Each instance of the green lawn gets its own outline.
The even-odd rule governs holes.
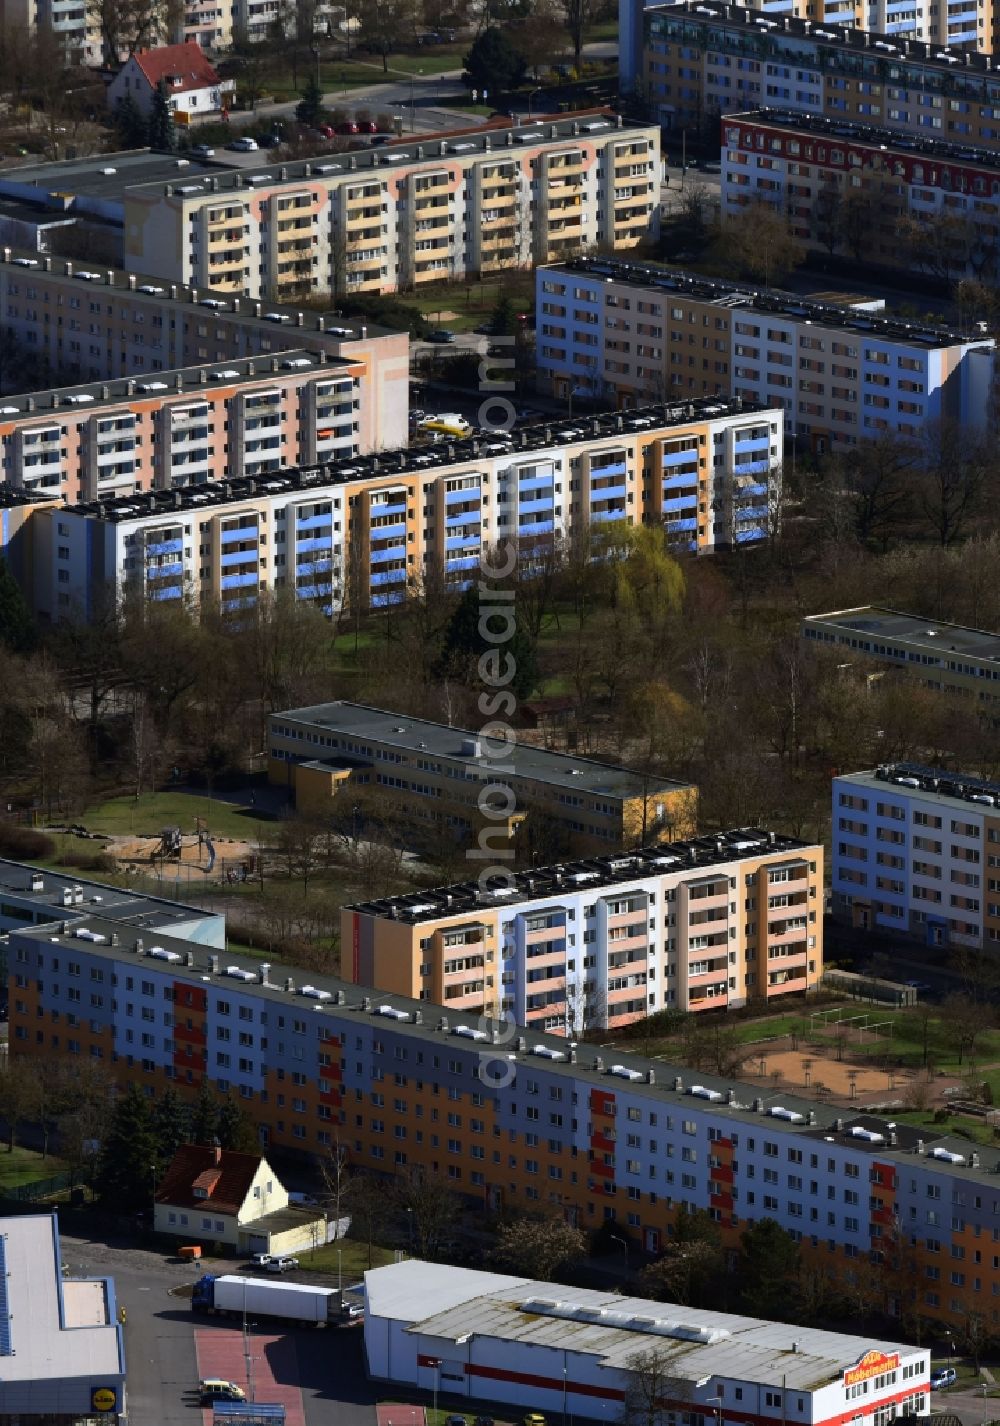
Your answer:
[[[341,1265],[344,1286],[359,1281],[369,1266],[368,1244],[345,1238],[342,1242],[326,1244],[311,1252],[307,1251],[297,1254],[304,1268],[338,1274],[338,1251],[341,1255]],[[371,1267],[379,1267],[393,1261],[394,1251],[374,1244],[371,1255]]]
[[[50,1178],[65,1171],[66,1165],[62,1160],[50,1154],[43,1158],[40,1153],[16,1146],[10,1153],[4,1145],[0,1150],[0,1195],[7,1189],[37,1180]]]
[[[172,791],[145,794],[138,799],[129,796],[113,798],[87,810],[79,820],[90,831],[114,835],[157,835],[167,826],[179,826],[184,836],[198,831],[197,819],[201,818],[208,831],[216,836],[255,841],[257,825],[261,820],[259,812],[218,799]]]

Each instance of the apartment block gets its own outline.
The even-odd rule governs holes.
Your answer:
[[[807,616],[801,626],[802,637],[814,646],[826,648],[838,658],[853,657],[862,666],[880,667],[917,680],[926,688],[972,701],[985,718],[998,719],[996,705],[1000,703],[1000,672],[1000,634],[927,619],[874,605]]]
[[[354,1165],[390,1175],[418,1168],[445,1176],[456,1190],[495,1211],[558,1210],[588,1230],[610,1222],[656,1253],[683,1206],[711,1214],[726,1248],[736,1248],[747,1225],[769,1217],[794,1236],[807,1262],[838,1291],[846,1291],[871,1261],[885,1266],[876,1279],[888,1313],[901,1316],[902,1308],[956,1326],[975,1310],[993,1330],[999,1322],[1000,1268],[989,1247],[1000,1210],[1000,1150],[950,1134],[945,1126],[914,1126],[782,1093],[602,1045],[576,1044],[542,1030],[474,1016],[279,965],[251,962],[161,932],[119,925],[85,906],[76,920],[10,931],[10,1044],[13,1057],[97,1060],[120,1083],[135,1083],[153,1100],[170,1085],[193,1099],[204,1079],[220,1094],[233,1093],[256,1125],[260,1143],[313,1155],[340,1144]],[[898,1263],[900,1234],[905,1234],[905,1260]]]
[[[806,439],[818,452],[887,431],[917,437],[926,423],[950,419],[971,430],[983,427],[991,404],[995,359],[993,338],[974,341],[956,332],[880,316],[867,302],[861,310],[812,302],[781,291],[760,292],[733,284],[623,261],[584,258],[539,268],[536,275],[537,369],[548,392],[561,397],[583,390],[627,406],[653,397],[722,396],[783,407],[787,433]]]
[[[818,987],[823,975],[823,847],[756,830],[740,830],[640,849],[627,855],[573,861],[526,872],[496,891],[482,889],[477,881],[346,907],[340,916],[344,975],[359,984],[394,991],[465,1013],[503,1016],[523,1025],[573,1037],[592,1029],[617,1029],[665,1008],[691,1012],[732,1008]]]
[[[165,387],[186,392],[190,383],[236,383],[262,371],[302,371],[323,361],[357,380],[352,446],[363,452],[408,441],[409,334],[297,308],[232,297],[221,299],[201,289],[144,280],[121,271],[4,248],[0,250],[0,323],[28,350],[46,359],[61,378],[88,384],[78,392],[50,392],[0,398],[0,430],[29,429],[31,412],[44,413],[56,400],[62,413],[72,412],[71,394],[95,398],[76,402],[80,407],[143,397],[166,400]],[[16,483],[20,467],[15,459],[4,463],[5,479]],[[344,448],[338,445],[301,458],[312,460]],[[83,452],[67,451],[61,462],[74,465]],[[293,442],[286,442],[285,464],[290,464]],[[65,493],[71,499],[80,498],[69,483]],[[298,369],[283,364],[300,361]]]
[[[660,181],[659,129],[656,125],[628,123],[608,110],[524,123],[502,119],[471,129],[311,160],[242,168],[217,160],[205,164],[145,152],[114,156],[113,164],[91,159],[23,168],[0,178],[0,195],[59,208],[85,222],[99,222],[105,241],[117,241],[121,266],[164,282],[196,285],[219,294],[285,299],[303,293],[388,292],[469,274],[493,272],[568,256],[598,244],[609,250],[638,247],[657,237]]]
[[[843,122],[875,123],[912,139],[934,138],[996,151],[1000,148],[1000,80],[990,52],[999,47],[992,0],[957,0],[937,7],[902,0],[859,6],[824,0],[822,18],[814,4],[768,0],[757,9],[715,0],[682,0],[677,4],[643,8],[638,0],[620,0],[622,83],[626,89],[641,83],[660,124],[678,132],[720,116],[767,106]],[[970,37],[949,43],[945,35],[971,36],[973,14],[977,52]],[[853,10],[858,29],[841,19]],[[811,11],[801,17],[787,12],[788,8]]]
[[[541,748],[520,740],[506,746],[500,775],[477,732],[344,701],[270,715],[268,732],[269,782],[293,788],[297,808],[314,814],[328,811],[331,797],[344,784],[378,787],[412,817],[468,833],[484,821],[478,806],[481,790],[498,777],[514,797],[515,807],[506,819],[497,819],[505,837],[512,836],[519,824],[535,815],[560,828],[580,850],[604,851],[662,839],[670,841],[693,834],[697,824],[697,789],[694,785]]]
[[[0,449],[5,479],[14,489],[75,503],[112,500],[150,490],[205,485],[233,473],[253,477],[286,468],[289,463],[310,464],[360,455],[361,369],[319,353],[289,351],[267,358],[241,359],[221,367],[196,367],[172,371],[156,378],[90,384],[4,400],[0,408]]]
[[[945,218],[951,225],[941,239],[949,244],[946,261],[952,276],[980,277],[995,270],[997,225],[1000,218],[1000,155],[928,139],[916,146],[887,129],[866,125],[851,125],[774,110],[726,116],[723,123],[721,207],[724,216],[734,221],[747,204],[766,201],[787,212],[790,230],[812,246],[822,246],[842,204],[853,195],[866,202],[864,250],[866,259],[909,268],[920,267],[920,257],[901,239],[900,220],[911,219],[921,226]]]
[[[780,487],[783,413],[769,408],[713,401],[653,407],[518,430],[510,436],[499,435],[270,471],[271,441],[294,425],[278,383],[283,354],[263,385],[241,395],[242,447],[255,472],[199,485],[154,486],[140,494],[39,510],[28,525],[37,549],[35,586],[26,592],[41,617],[56,617],[68,607],[85,613],[111,590],[161,598],[250,597],[259,589],[288,587],[330,611],[358,599],[369,609],[400,602],[429,575],[460,591],[477,577],[481,559],[500,542],[515,542],[523,560],[555,540],[605,521],[661,523],[677,547],[708,554],[718,546],[765,537],[772,525]],[[163,438],[161,461],[209,449],[210,418],[217,452],[219,418],[184,394],[152,420]],[[313,367],[315,386],[299,404],[298,441],[318,445],[335,441],[348,394]]]
[[[933,947],[955,946],[994,950],[1000,940],[1000,784],[971,775],[905,763],[897,763],[833,779],[832,906],[834,914],[857,928],[912,936]]]

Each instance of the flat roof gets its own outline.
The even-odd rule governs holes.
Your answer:
[[[342,700],[274,713],[270,715],[271,726],[284,720],[353,738],[368,739],[393,747],[451,760],[473,773],[479,768],[484,783],[497,775],[490,758],[483,758],[479,751],[480,732]],[[619,797],[654,796],[656,791],[694,790],[692,784],[667,778],[654,777],[626,768],[540,748],[518,740],[503,753],[504,773],[590,794]],[[344,750],[332,749],[332,758]]]
[[[251,477],[238,477],[214,482],[78,504],[70,508],[80,514],[119,523],[145,514],[211,508],[287,491],[317,491],[358,481],[400,479],[473,462],[491,454],[509,454],[514,458],[547,449],[559,453],[573,443],[607,441],[699,422],[781,410],[776,406],[744,399],[701,397],[683,403],[661,404],[570,419],[555,418],[543,424],[518,428],[510,434],[484,434],[468,438],[444,440],[432,446],[405,447],[391,452],[381,451],[305,467],[292,467]]]
[[[11,1352],[0,1351],[0,1383],[44,1381],[51,1379],[84,1378],[97,1381],[102,1377],[120,1378],[125,1372],[119,1329],[111,1317],[107,1278],[83,1282],[83,1301],[71,1305],[68,1311],[64,1299],[74,1296],[74,1286],[62,1278],[57,1220],[54,1213],[4,1218],[0,1223],[5,1262]],[[94,1325],[96,1297],[93,1287],[101,1292],[104,1302],[103,1320]]]
[[[26,277],[31,271],[78,283],[81,289],[113,290],[122,298],[130,297],[161,309],[166,317],[176,318],[178,307],[189,309],[205,321],[211,312],[239,325],[250,325],[283,341],[279,349],[305,342],[309,333],[325,334],[345,342],[403,335],[396,330],[373,322],[342,317],[334,308],[324,313],[287,304],[249,297],[123,271],[94,260],[66,259],[6,245],[0,248],[0,263],[23,270]]]
[[[657,844],[621,853],[569,861],[509,875],[501,891],[484,890],[477,880],[354,904],[348,909],[409,924],[485,912],[497,908],[577,894],[675,872],[709,870],[748,856],[778,855],[789,852],[804,852],[817,846],[779,833],[753,829],[736,829],[670,843]]]
[[[1000,634],[904,613],[879,606],[860,606],[852,609],[806,616],[802,624],[834,626],[846,634],[860,634],[888,639],[918,650],[934,653],[937,658],[943,659],[950,653],[991,662],[1000,661]]]
[[[97,197],[113,197],[121,195],[126,188],[138,183],[171,181],[180,182],[212,173],[227,172],[236,165],[192,159],[188,154],[157,153],[148,149],[136,149],[72,159],[28,164],[0,170],[0,193],[8,192],[13,185],[20,189],[28,186],[37,188],[40,202],[48,194],[84,193]]]
[[[837,780],[884,794],[887,784],[898,786],[907,796],[919,792],[920,800],[955,808],[961,803],[1000,806],[1000,780],[983,778],[975,775],[905,761],[881,765],[872,770],[840,775]]]
[[[172,397],[193,400],[212,390],[253,381],[266,385],[269,379],[312,371],[327,373],[332,381],[362,369],[347,358],[303,350],[283,350],[278,353],[172,369],[129,378],[89,382],[67,387],[51,388],[42,392],[0,397],[0,426],[11,420],[27,417],[42,423],[48,414],[56,424],[68,408],[93,412],[109,406],[119,407],[126,401],[140,403],[145,399],[167,400]]]
[[[935,1171],[960,1180],[975,1180],[1000,1196],[1000,1148],[978,1144],[930,1126],[916,1128],[863,1112],[853,1114],[790,1091],[761,1095],[761,1082],[749,1083],[638,1054],[618,1044],[580,1044],[535,1028],[512,1027],[507,1019],[493,1023],[504,1030],[503,1053],[508,1060],[605,1091],[631,1086],[653,1101],[679,1108],[708,1105],[721,1120],[797,1134],[816,1144],[835,1143],[858,1154],[913,1166],[915,1155],[924,1156]],[[241,991],[283,1010],[293,1007],[336,1025],[365,1022],[397,1032],[427,1046],[453,1045],[473,1048],[490,1033],[479,1028],[477,1017],[390,992],[380,991],[291,965],[261,962],[158,931],[156,938],[125,933],[120,923],[86,907],[78,918],[18,929],[9,934],[49,955],[52,946],[75,947],[122,967],[145,965],[204,992],[209,985],[225,995]]]
[[[825,25],[790,15],[771,15],[723,0],[678,0],[678,4],[666,4],[649,7],[644,14],[649,19],[690,19],[700,24],[713,20],[754,33],[755,37],[771,40],[777,48],[785,37],[813,42],[835,59],[839,54],[853,73],[859,58],[869,59],[873,65],[895,62],[904,67],[926,68],[959,85],[971,78],[1000,72],[1000,60],[994,62],[992,55],[960,48],[928,43],[904,36],[888,37],[846,24],[831,22]],[[885,82],[895,84],[895,76],[889,74]],[[802,54],[800,45],[794,53]]]
[[[135,926],[160,926],[167,929],[181,921],[188,921],[193,917],[223,921],[222,915],[203,907],[114,886],[89,878],[39,868],[6,859],[0,859],[0,898],[5,894],[40,909],[50,905],[61,913],[83,914],[85,909],[96,908],[101,916]],[[74,910],[62,900],[65,892],[79,893],[81,900],[73,903]]]
[[[992,172],[1000,170],[1000,153],[972,146],[929,138],[911,136],[883,126],[869,125],[853,121],[764,107],[756,110],[727,113],[722,122],[755,123],[815,135],[831,142],[840,139],[869,148],[879,153],[890,153],[915,159],[934,158],[965,166],[981,167]]]
[[[0,509],[11,509],[24,505],[43,504],[60,498],[58,492],[32,491],[14,486],[3,480],[0,484]]]
[[[653,1351],[668,1360],[668,1373],[710,1391],[707,1378],[733,1378],[801,1391],[814,1391],[834,1381],[872,1350],[906,1359],[920,1357],[929,1371],[930,1349],[902,1343],[678,1305],[619,1293],[448,1267],[409,1259],[365,1272],[366,1315],[407,1323],[409,1333],[456,1342],[470,1334],[528,1346],[575,1352],[598,1358],[602,1367],[627,1371],[638,1352]]]
[[[904,321],[771,289],[762,291],[730,281],[709,279],[679,270],[609,258],[581,258],[562,263],[549,264],[537,270],[542,273],[553,271],[572,277],[582,275],[705,302],[731,309],[748,310],[774,316],[783,316],[802,323],[842,330],[849,329],[886,339],[936,348],[951,344],[967,345],[976,343],[976,339],[942,326]],[[981,338],[981,345],[993,348],[993,338]]]
[[[600,107],[561,117],[545,116],[531,121],[500,119],[482,127],[417,137],[409,141],[328,154],[306,160],[269,160],[264,154],[254,166],[229,164],[221,154],[217,160],[196,162],[186,156],[154,154],[144,149],[66,162],[32,165],[0,172],[0,190],[22,198],[24,186],[37,187],[40,193],[78,194],[97,199],[124,201],[130,194],[145,197],[150,186],[158,185],[186,197],[209,197],[241,191],[252,195],[255,188],[291,185],[319,177],[389,175],[400,167],[441,165],[441,160],[489,155],[499,160],[524,147],[609,136],[620,130],[623,136],[658,130],[657,125],[626,120],[609,109]]]

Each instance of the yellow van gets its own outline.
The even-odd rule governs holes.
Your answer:
[[[459,438],[470,436],[473,432],[473,426],[465,417],[457,413],[443,413],[445,414],[428,416],[418,423],[418,431],[434,432]]]

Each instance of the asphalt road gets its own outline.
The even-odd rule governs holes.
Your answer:
[[[962,1422],[964,1426],[982,1426],[983,1422],[995,1420],[1000,1416],[1000,1401],[993,1397],[984,1399],[981,1387],[976,1389],[934,1391],[930,1395],[930,1408],[932,1413],[954,1413]]]
[[[119,1247],[62,1233],[62,1255],[71,1275],[112,1275],[119,1302],[126,1310],[125,1337],[129,1426],[203,1426],[195,1388],[198,1380],[194,1331],[232,1331],[232,1320],[192,1314],[187,1297],[171,1296],[171,1289],[190,1283],[203,1271],[238,1271],[242,1265],[231,1261],[193,1265],[174,1262],[162,1255],[139,1248]],[[293,1338],[307,1426],[375,1426],[374,1391],[364,1372],[362,1330],[355,1328],[315,1330],[296,1329],[287,1334]],[[294,1279],[308,1280],[309,1274],[294,1274]]]

